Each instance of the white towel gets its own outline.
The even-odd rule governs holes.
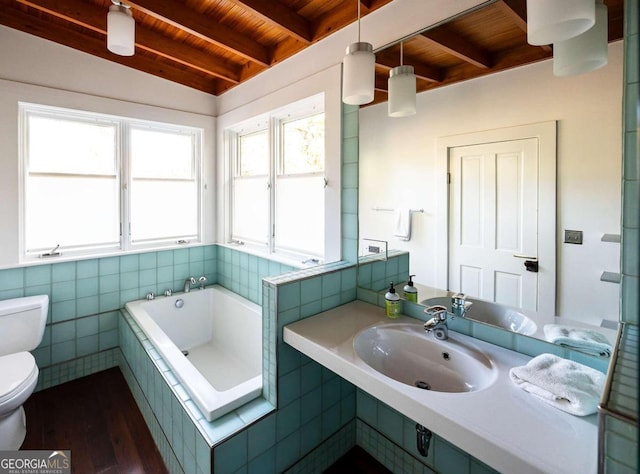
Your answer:
[[[550,354],[542,354],[529,361],[526,365],[512,368],[509,373],[511,380],[518,386],[549,404],[559,409],[574,415],[585,416],[596,412],[599,400],[604,387],[605,379],[605,374],[599,371],[578,363]]]
[[[612,347],[606,337],[596,331],[555,324],[548,324],[543,327],[545,337],[549,342],[573,349],[592,355],[610,357],[612,351]]]
[[[399,240],[408,241],[411,239],[411,213],[410,209],[402,208],[404,209],[397,209],[395,212],[395,225],[394,236],[398,238]]]

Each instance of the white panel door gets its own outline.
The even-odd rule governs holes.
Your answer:
[[[538,249],[538,138],[523,139],[456,147],[449,149],[450,194],[449,267],[449,290],[460,291],[468,295],[534,311],[538,311],[538,273],[525,270],[525,260],[537,261]]]

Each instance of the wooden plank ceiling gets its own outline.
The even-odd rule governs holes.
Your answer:
[[[132,10],[136,25],[136,47],[134,57],[117,56],[106,49],[106,15],[112,0],[0,0],[0,24],[214,95],[219,95],[355,21],[357,17],[357,2],[341,0],[123,0]],[[419,92],[552,57],[552,47],[530,47],[526,41],[526,0],[498,0],[492,4],[420,34],[404,42],[404,64],[413,65],[418,76],[417,87]],[[399,46],[395,45],[376,53],[376,102],[386,101],[386,87],[389,69],[400,64]],[[609,8],[609,40],[622,39],[623,0],[604,0]],[[362,17],[393,0],[360,0]]]

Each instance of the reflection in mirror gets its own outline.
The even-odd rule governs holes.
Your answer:
[[[598,70],[581,76],[553,77],[552,48],[528,46],[522,18],[502,0],[404,40],[404,64],[413,64],[418,78],[417,115],[400,119],[388,117],[383,77],[399,58],[396,44],[376,53],[378,74],[375,104],[359,110],[359,236],[389,241],[389,249],[410,251],[410,274],[415,274],[419,301],[463,291],[469,298],[499,302],[521,313],[538,325],[533,337],[545,338],[543,326],[552,323],[599,331],[613,341],[619,309],[619,285],[614,281],[620,266],[621,151],[622,43],[622,0],[605,1],[609,8],[609,64]],[[515,142],[524,149],[480,149],[475,145],[497,142],[494,132],[508,130],[506,142]],[[551,123],[551,139],[526,130]],[[499,259],[511,260],[508,270],[492,266]],[[399,236],[398,230],[405,227],[409,213],[410,235]],[[536,165],[531,167],[527,149],[533,150]],[[423,213],[410,213],[410,209],[424,209]],[[555,162],[544,161],[553,153]]]

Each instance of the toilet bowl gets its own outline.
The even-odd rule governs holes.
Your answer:
[[[26,419],[23,404],[33,392],[36,386],[39,372],[34,357],[28,352],[21,352],[0,357],[0,396],[0,450],[14,450],[19,448],[26,436]]]
[[[35,359],[29,351],[34,350],[42,340],[48,309],[49,296],[43,295],[0,301],[0,332],[3,336],[0,340],[0,451],[19,449],[23,442],[26,434],[26,420],[23,404],[33,392],[36,386],[39,372]]]

